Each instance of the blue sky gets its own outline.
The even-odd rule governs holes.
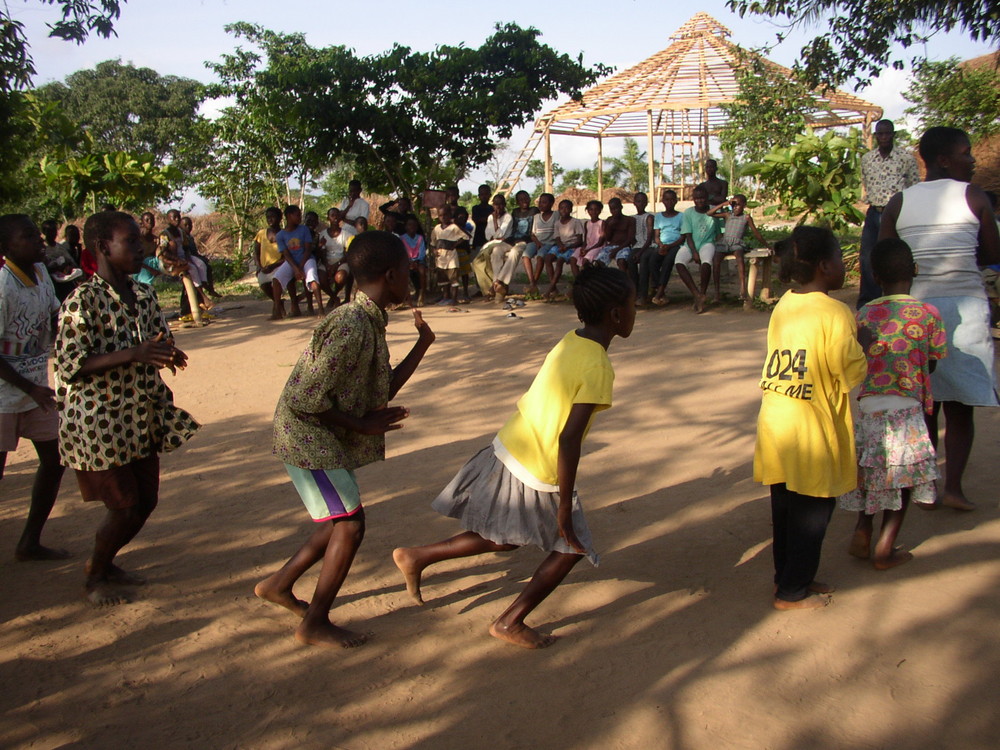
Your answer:
[[[234,39],[223,30],[227,23],[246,21],[284,32],[304,32],[310,45],[345,44],[361,54],[379,53],[397,43],[425,51],[439,44],[477,46],[492,32],[494,24],[511,20],[540,29],[543,42],[572,55],[583,53],[585,63],[602,62],[621,70],[670,45],[669,36],[697,10],[704,10],[733,32],[731,40],[748,48],[773,43],[778,27],[769,21],[739,17],[729,11],[722,0],[705,0],[697,5],[629,0],[612,4],[595,0],[561,1],[525,5],[512,12],[512,4],[460,5],[452,2],[388,3],[375,4],[292,0],[276,3],[256,0],[133,0],[123,3],[116,37],[106,40],[94,37],[81,46],[47,38],[46,23],[57,17],[53,8],[35,1],[6,0],[11,15],[25,24],[37,71],[36,84],[58,80],[75,71],[115,57],[159,72],[210,81],[212,75],[203,62],[217,59],[234,46]],[[883,107],[887,116],[899,120],[906,105],[900,93],[907,86],[907,71],[889,70],[858,95]],[[934,59],[974,57],[991,51],[987,45],[973,43],[960,34],[938,34],[918,50]],[[591,165],[597,156],[585,139],[561,139],[554,143],[554,159],[569,168]],[[768,54],[774,61],[791,66],[804,42],[816,26],[790,32],[788,39]],[[516,153],[527,134],[516,133],[510,144]]]

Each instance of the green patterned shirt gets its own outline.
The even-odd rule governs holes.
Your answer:
[[[354,302],[336,308],[317,327],[308,346],[297,362],[278,401],[274,417],[273,452],[282,462],[304,469],[352,469],[384,459],[385,447],[384,435],[364,435],[341,428],[323,426],[315,415],[333,408],[356,417],[387,405],[392,374],[385,335],[387,314],[359,289]]]

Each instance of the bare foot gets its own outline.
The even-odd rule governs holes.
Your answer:
[[[114,606],[131,602],[130,598],[118,589],[110,587],[107,583],[97,583],[93,584],[88,584],[85,595],[87,600],[96,607],[105,607]]]
[[[308,627],[304,623],[299,626],[295,633],[296,640],[305,645],[312,645],[330,647],[355,648],[360,646],[368,641],[370,634],[354,632],[334,625],[327,622],[318,626]]]
[[[816,594],[831,594],[836,591],[836,587],[833,585],[813,580],[806,589],[811,593]]]
[[[15,559],[18,561],[45,561],[64,560],[70,558],[71,554],[66,550],[59,548],[50,548],[39,544],[23,547],[19,546],[15,552]]]
[[[699,294],[694,297],[693,310],[698,314],[704,313],[706,300],[704,295]]]
[[[962,494],[945,492],[941,496],[941,505],[963,511],[971,511],[976,509],[976,505],[970,501]]]
[[[871,533],[860,529],[856,529],[849,547],[849,554],[860,559],[869,559],[870,555],[871,537]]]
[[[543,634],[523,624],[518,626],[510,627],[494,622],[489,629],[490,634],[499,639],[527,649],[537,649],[549,647],[557,640],[557,636]]]
[[[140,575],[126,571],[118,566],[112,564],[100,582],[112,585],[137,586],[143,585],[147,582],[146,578]],[[85,564],[85,572],[89,575],[91,571],[91,560]]]
[[[408,548],[398,548],[393,551],[393,560],[403,575],[406,584],[407,592],[412,596],[416,603],[422,606],[424,603],[421,592],[421,577],[422,569],[417,566]]]
[[[269,585],[269,578],[255,585],[254,592],[257,597],[263,600],[282,606],[300,617],[304,617],[308,607],[308,603],[294,596],[291,590],[285,591],[279,590]]]
[[[297,307],[293,307],[288,317],[295,318],[303,316],[301,310]]]
[[[139,586],[146,584],[147,579],[139,574],[128,572],[115,565],[111,565],[105,579],[110,583],[118,585]]]
[[[811,582],[808,586],[806,590],[812,594],[831,594],[836,591],[836,587],[832,585],[816,581]],[[773,591],[776,595],[778,587],[776,583],[773,588]]]
[[[785,611],[819,609],[829,605],[831,600],[828,596],[820,595],[811,595],[799,601],[788,601],[777,598],[773,599],[773,605],[776,610]]]
[[[875,556],[872,561],[876,570],[886,570],[903,564],[913,559],[913,554],[899,547],[893,549],[887,557]]]

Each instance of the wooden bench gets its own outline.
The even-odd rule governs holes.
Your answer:
[[[747,264],[747,283],[748,299],[743,306],[748,309],[752,307],[752,300],[756,296],[763,302],[769,304],[775,301],[771,296],[773,250],[764,248],[747,251],[743,256]],[[755,289],[759,275],[761,282],[761,286],[759,295],[755,295]],[[736,259],[734,255],[726,255],[725,260],[734,263]]]

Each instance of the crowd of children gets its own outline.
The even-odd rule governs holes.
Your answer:
[[[694,189],[694,206],[679,214],[674,190],[662,192],[663,212],[649,215],[647,195],[636,194],[636,215],[625,216],[621,200],[612,198],[606,220],[600,201],[588,202],[586,223],[571,217],[572,205],[545,192],[534,209],[523,190],[509,214],[504,197],[482,189],[471,219],[450,188],[428,239],[406,198],[381,205],[387,231],[368,231],[369,206],[353,181],[346,199],[327,213],[327,226],[295,206],[269,209],[253,248],[260,286],[272,299],[272,318],[284,317],[283,294],[288,291],[292,315],[302,314],[294,284],[301,281],[309,309],[325,314],[324,292],[333,308],[316,327],[279,397],[273,423],[272,446],[311,518],[319,526],[281,568],[256,585],[255,594],[299,616],[295,637],[304,644],[354,647],[368,636],[333,624],[329,614],[365,534],[365,517],[355,469],[385,458],[385,433],[399,429],[410,412],[392,402],[436,338],[418,309],[412,309],[418,339],[407,356],[392,369],[386,339],[387,310],[439,287],[443,305],[467,303],[472,272],[488,299],[508,295],[514,270],[523,265],[532,295],[547,272],[546,299],[555,299],[565,263],[575,276],[570,292],[581,326],[561,338],[495,438],[464,465],[431,506],[458,521],[464,531],[440,542],[396,549],[392,556],[413,599],[421,605],[425,569],[441,561],[534,545],[548,553],[520,595],[490,626],[492,636],[525,648],[545,648],[555,640],[524,622],[582,558],[598,559],[576,487],[583,442],[597,412],[611,407],[614,373],[607,351],[613,339],[631,335],[638,306],[665,303],[664,291],[674,265],[700,313],[720,255],[733,252],[741,265],[748,231],[766,247],[741,194],[711,206],[707,186]],[[200,426],[176,405],[158,370],[184,368],[187,356],[176,347],[149,280],[159,273],[188,274],[206,307],[215,289],[179,212],[168,213],[168,226],[157,237],[151,213],[136,221],[126,213],[106,209],[88,218],[83,235],[54,250],[54,233],[21,214],[0,217],[0,248],[7,263],[0,270],[0,451],[14,450],[20,437],[32,441],[39,459],[27,521],[15,553],[20,560],[64,559],[67,552],[42,545],[41,534],[67,466],[75,470],[82,497],[107,507],[86,566],[85,595],[95,605],[121,604],[144,579],[115,565],[118,553],[141,530],[158,502],[159,453],[181,446]],[[908,505],[936,506],[936,452],[926,418],[936,410],[930,374],[949,349],[946,325],[935,306],[909,295],[917,270],[909,244],[888,234],[874,247],[871,265],[884,294],[853,313],[829,294],[845,284],[841,245],[828,229],[800,226],[776,246],[783,281],[797,284],[778,301],[769,321],[753,477],[770,488],[775,609],[812,609],[826,605],[834,587],[816,580],[824,536],[836,502],[859,515],[848,553],[887,571],[913,558],[895,545]],[[293,586],[310,567],[322,562],[318,582],[309,602],[296,597]],[[1000,242],[992,229],[985,242],[990,260],[1000,260]],[[855,436],[849,393],[858,386],[860,418]],[[56,390],[47,383],[48,358],[54,345]],[[61,300],[55,281],[71,285]],[[89,253],[93,270],[87,279],[84,253]],[[877,539],[873,516],[884,514]]]

